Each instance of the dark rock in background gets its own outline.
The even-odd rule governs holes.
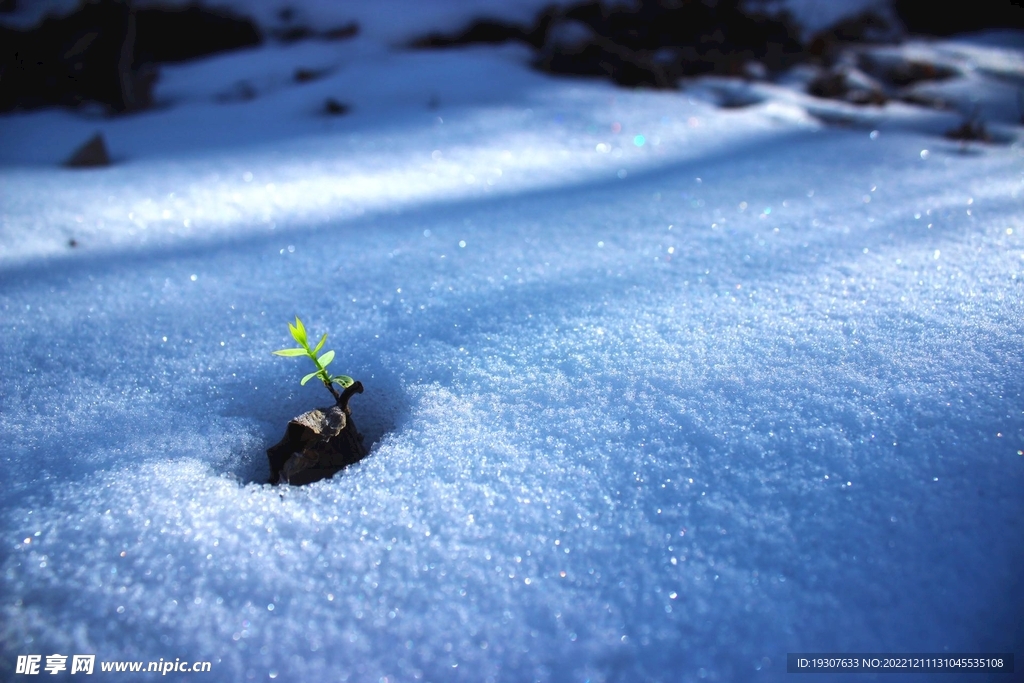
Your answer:
[[[808,93],[821,98],[842,100],[859,105],[881,105],[887,102],[888,98],[882,85],[858,69],[849,67],[839,67],[825,71],[812,81],[807,88]]]
[[[990,28],[1024,28],[1024,3],[1020,0],[957,0],[951,3],[893,0],[890,12],[883,7],[846,18],[804,42],[792,17],[768,0],[642,0],[621,3],[586,0],[564,7],[548,7],[528,26],[492,19],[480,19],[451,34],[433,33],[412,42],[414,48],[439,48],[482,43],[522,42],[536,48],[535,68],[555,74],[603,76],[623,85],[674,88],[681,77],[713,73],[751,78],[751,65],[757,65],[767,78],[803,61],[828,69],[814,86],[815,94],[863,103],[881,103],[892,94],[875,87],[864,88],[864,73],[847,73],[852,65],[842,63],[850,46],[900,43],[907,32],[940,35]],[[852,67],[892,86],[906,86],[922,80],[939,80],[956,75],[942,66],[913,63],[895,65],[866,62]]]
[[[744,76],[749,62],[758,62],[771,71],[778,71],[802,59],[802,48],[795,25],[786,13],[768,15],[749,8],[739,0],[640,0],[636,3],[611,6],[596,0],[587,0],[564,8],[549,8],[539,15],[532,26],[526,27],[494,20],[480,20],[452,35],[432,34],[413,42],[414,47],[444,47],[477,43],[496,43],[515,40],[531,45],[539,51],[534,66],[545,71],[562,74],[605,76],[622,85],[645,85],[660,88],[673,88],[681,76],[712,73]]]
[[[414,47],[435,48],[484,43],[521,42],[535,49],[534,67],[549,73],[605,77],[621,85],[674,88],[682,77],[706,73],[750,78],[756,65],[757,79],[765,79],[803,61],[829,71],[813,88],[822,95],[878,103],[877,93],[864,98],[858,88],[843,84],[849,80],[839,69],[850,46],[899,42],[906,32],[943,35],[986,28],[1024,28],[1024,2],[1004,0],[954,0],[944,3],[892,0],[891,6],[844,19],[804,44],[794,19],[769,0],[639,0],[617,3],[606,0],[581,0],[569,6],[544,8],[528,26],[484,17],[451,34],[433,33],[412,42]],[[183,61],[220,52],[259,45],[264,35],[251,19],[193,4],[185,7],[133,6],[131,0],[86,0],[72,15],[45,18],[35,29],[24,31],[0,27],[0,111],[98,103],[114,114],[150,108],[158,64]],[[314,29],[296,8],[285,6],[278,13],[278,24],[266,29],[266,34],[285,43],[310,38],[329,40],[349,39],[360,32],[356,22],[328,29]],[[895,65],[863,61],[852,66],[891,87],[953,76],[936,65],[910,63]],[[228,101],[251,99],[255,92],[245,83],[244,87],[221,96]],[[321,73],[302,69],[294,77],[300,83],[318,78]],[[18,0],[0,0],[0,12],[14,12]],[[910,98],[887,87],[887,97]]]
[[[331,69],[318,69],[299,67],[293,72],[293,80],[297,83],[308,83],[323,78],[331,73]]]
[[[911,59],[899,54],[888,54],[877,52],[865,52],[859,55],[858,66],[867,73],[895,86],[906,86],[925,81],[939,81],[948,79],[960,75],[957,70],[946,65]]]
[[[327,98],[324,103],[324,113],[333,116],[338,116],[346,114],[350,111],[350,106],[333,98]]]
[[[321,31],[316,30],[310,27],[310,22],[298,8],[286,6],[277,11],[278,25],[269,28],[269,33],[274,39],[286,44],[314,38],[324,40],[342,40],[352,38],[359,34],[360,28],[357,22],[353,22]]]
[[[145,107],[149,102],[149,78],[133,63],[137,26],[136,17],[125,1],[103,0],[85,5],[72,15],[57,19],[47,17],[37,29],[23,32],[0,27],[0,41],[5,47],[0,65],[0,81],[5,85],[0,92],[0,110],[5,111],[17,108],[32,108],[56,104],[74,106],[87,102],[101,102],[115,111],[128,111]]]
[[[222,11],[217,11],[195,5],[182,8],[166,8],[150,7],[136,11],[138,28],[135,52],[135,63],[169,63],[185,61],[226,51],[255,46],[262,43],[261,32],[251,20]]]
[[[829,28],[819,32],[812,36],[806,47],[807,54],[811,59],[829,64],[834,63],[840,56],[844,47],[854,44],[893,44],[901,41],[904,34],[903,28],[893,16],[888,17],[873,11],[865,11],[855,16],[844,19]]]
[[[957,140],[964,143],[973,141],[986,142],[991,142],[992,138],[987,129],[986,124],[975,117],[971,117],[963,122],[957,127],[946,132],[944,136],[948,139]]]
[[[1024,3],[1019,0],[947,0],[943,2],[931,2],[919,0],[893,0],[893,8],[909,33],[939,36],[946,36],[991,28],[1024,28]]]
[[[536,48],[540,46],[534,29],[504,22],[500,20],[480,19],[472,23],[464,29],[453,34],[431,33],[412,42],[412,47],[421,48],[441,48],[475,44],[498,44],[515,40],[533,44]]]
[[[819,35],[827,35],[839,42],[872,43],[890,43],[899,41],[902,37],[903,33],[902,27],[893,21],[893,17],[887,17],[875,11],[868,10],[854,16],[843,19]]]
[[[198,7],[134,9],[127,0],[94,0],[85,3],[72,14],[58,18],[48,17],[36,28],[24,32],[0,26],[0,84],[0,111],[58,105],[77,106],[87,103],[100,103],[116,114],[148,108],[152,103],[152,89],[157,77],[156,64],[179,61],[261,43],[260,33],[250,20]]]
[[[744,75],[746,63],[757,61],[774,73],[799,61],[802,49],[796,26],[787,14],[766,15],[758,13],[753,5],[735,0],[704,2],[700,0],[643,0],[633,5],[611,7],[592,1],[574,5],[550,20],[549,26],[561,19],[575,20],[589,26],[596,36],[583,51],[573,55],[552,49],[537,62],[540,68],[559,73],[607,75],[619,84],[673,87],[681,76],[703,74]]]

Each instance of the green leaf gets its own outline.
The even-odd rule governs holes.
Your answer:
[[[317,364],[317,370],[303,377],[300,385],[305,385],[311,380],[316,378],[328,385],[337,384],[345,388],[351,387],[355,383],[352,378],[344,375],[333,376],[325,369],[335,359],[336,353],[332,350],[328,350],[318,357],[317,355],[324,346],[328,335],[324,334],[313,349],[309,346],[307,332],[300,318],[296,315],[294,324],[288,323],[290,333],[301,348],[282,349],[271,352],[276,355],[290,357],[307,356]]]
[[[295,341],[304,347],[308,347],[306,332],[304,327],[300,319],[296,316],[296,323],[294,326],[289,323],[289,329],[291,334]]]
[[[314,355],[319,352],[326,340],[328,335],[324,334],[317,345],[315,347],[312,352]]]
[[[290,357],[303,356],[307,355],[306,350],[301,348],[296,348],[292,349],[285,349],[274,351],[273,354],[281,356]]]

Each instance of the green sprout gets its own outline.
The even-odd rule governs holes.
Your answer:
[[[327,366],[333,361],[336,353],[332,350],[327,351],[318,357],[317,355],[324,345],[328,334],[323,335],[315,347],[311,348],[307,340],[307,335],[302,321],[296,316],[295,325],[289,324],[290,334],[301,347],[273,351],[275,355],[289,357],[308,356],[318,369],[302,378],[300,385],[304,385],[313,378],[317,378],[321,380],[338,402],[342,398],[333,385],[338,384],[343,388],[347,388],[353,385],[354,381],[351,377],[344,375],[333,375],[327,370]]]

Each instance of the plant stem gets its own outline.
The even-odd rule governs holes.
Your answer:
[[[342,397],[334,387],[324,366],[322,366],[319,360],[308,344],[304,342],[303,345],[308,355],[314,363],[319,373],[320,378],[326,387],[335,399],[337,403],[341,403]]]
[[[324,384],[331,393],[335,399],[337,404],[341,405],[342,399],[342,395],[337,392],[332,383],[325,381],[324,380]]]
[[[353,384],[346,388],[338,399],[338,404],[348,415],[348,402],[353,395],[357,393],[363,393],[364,388],[360,381],[354,381]]]

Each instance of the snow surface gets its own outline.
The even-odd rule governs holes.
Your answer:
[[[6,483],[0,550],[0,673],[11,679],[16,654],[96,654],[98,660],[211,660],[216,681],[781,681],[787,652],[1020,652],[1024,450],[1024,154],[1011,105],[1023,72],[1016,34],[910,46],[962,66],[962,77],[932,86],[965,111],[977,99],[1006,144],[956,143],[938,136],[961,116],[896,104],[868,109],[815,100],[785,86],[706,79],[682,92],[626,91],[598,81],[548,78],[529,70],[518,46],[430,52],[392,51],[366,37],[345,44],[276,46],[167,69],[158,91],[165,108],[117,120],[53,111],[5,116],[0,132],[0,465]],[[331,480],[300,488],[269,487],[265,453],[293,415],[330,400],[322,389],[296,381],[306,368],[269,352],[288,344],[285,323],[297,314],[339,352],[334,366],[368,387],[351,405],[372,455]],[[54,165],[98,129],[120,163],[103,170],[69,171]],[[354,105],[351,116],[328,119],[316,109],[327,95]],[[256,100],[222,103],[220,95],[240,80],[252,80]],[[298,86],[287,77],[297,66],[329,69],[325,79]],[[754,105],[720,110],[715,98],[740,94]]]

